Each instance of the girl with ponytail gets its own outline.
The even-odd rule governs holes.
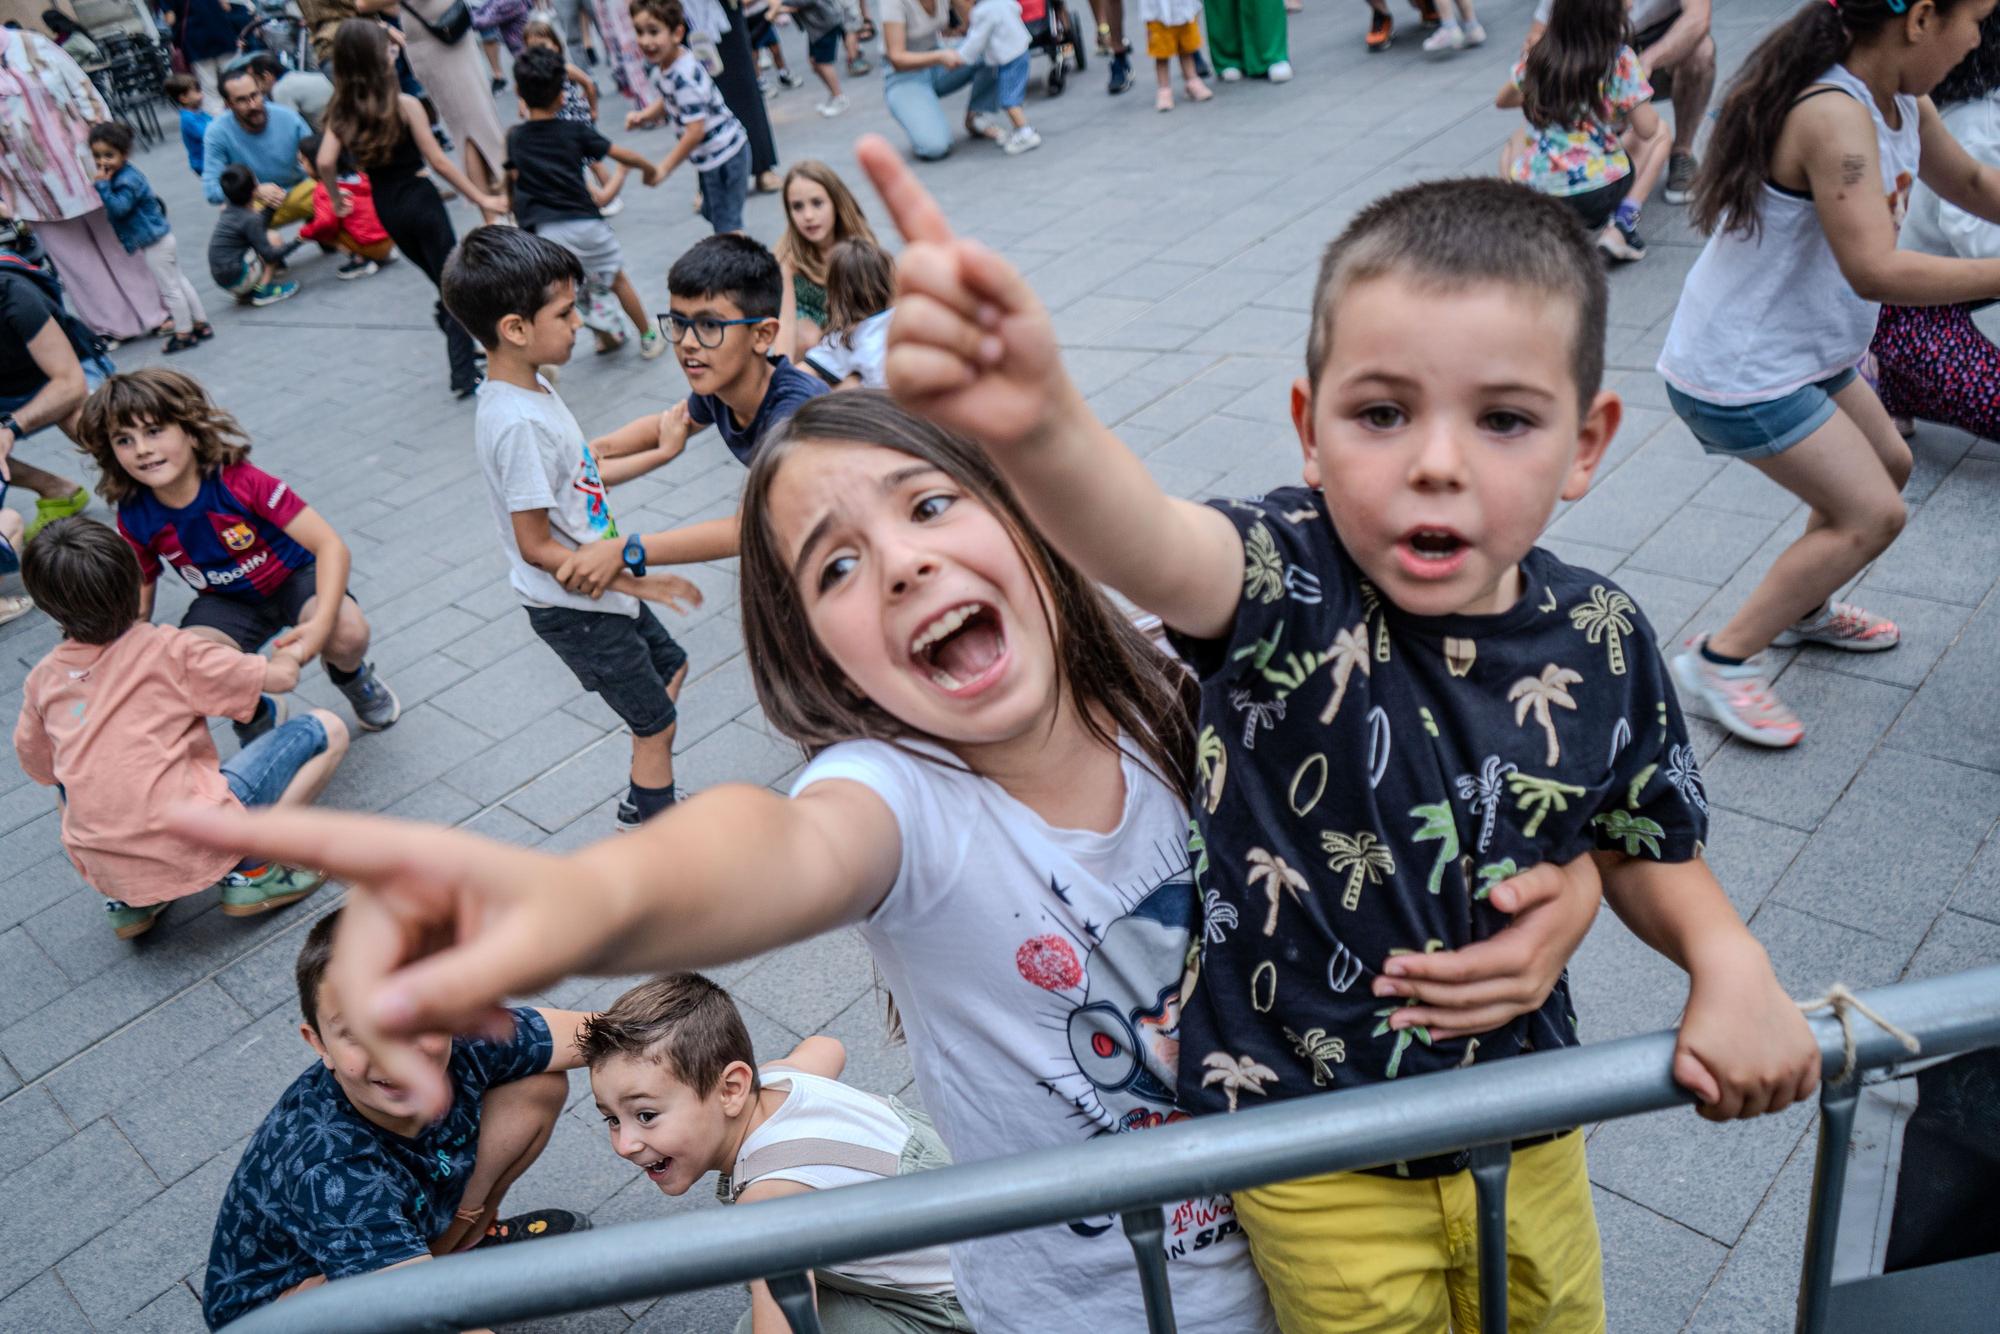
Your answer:
[[[1673,665],[1676,678],[1727,730],[1754,744],[1787,748],[1803,738],[1803,725],[1775,695],[1763,649],[1809,643],[1859,653],[1896,647],[1897,626],[1831,596],[1889,546],[1905,522],[1900,490],[1910,473],[1911,455],[1873,389],[1855,374],[1875,332],[1881,302],[1930,307],[2000,296],[2000,259],[1945,258],[1897,248],[1897,233],[1918,178],[1943,200],[1981,218],[2000,222],[2000,171],[1970,158],[1944,125],[1927,94],[1975,48],[1996,0],[1810,0],[1752,52],[1723,101],[1690,211],[1710,241],[1690,271],[1659,364],[1673,408],[1707,452],[1745,460],[1808,504],[1807,525],[1725,627],[1695,639]]]

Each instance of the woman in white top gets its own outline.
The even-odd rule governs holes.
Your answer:
[[[1831,597],[1894,541],[1906,517],[1899,491],[1911,471],[1911,455],[1877,396],[1854,372],[1875,332],[1878,304],[1942,305],[2000,295],[2000,261],[1947,259],[1896,248],[1897,231],[1917,177],[1946,200],[1980,217],[2000,220],[2000,172],[1974,161],[1956,141],[1925,94],[1974,48],[1993,0],[1812,0],[1752,52],[1722,106],[1693,202],[1692,218],[1711,238],[1689,275],[1659,363],[1674,408],[1706,451],[1749,462],[1811,507],[1806,528],[1725,626],[1695,640],[1673,665],[1677,680],[1729,731],[1754,744],[1787,748],[1802,739],[1804,727],[1775,695],[1763,649],[1805,643],[1862,652],[1894,648],[1896,625]]]
[[[2000,349],[1974,325],[1971,316],[1983,302],[1928,306],[1884,305],[1871,348],[1876,391],[1906,436],[1917,418],[1944,423],[1988,439],[2000,439]],[[1945,126],[1972,155],[1987,164],[2000,163],[2000,11],[1983,23],[1981,46],[1946,78],[1932,94]],[[1947,202],[1921,182],[1913,192],[1900,243],[1903,248],[1937,256],[2000,259],[2000,226]]]
[[[884,55],[889,67],[883,83],[887,108],[909,139],[913,155],[924,160],[936,160],[950,153],[954,137],[941,100],[970,84],[971,91],[964,123],[968,135],[983,135],[999,110],[997,72],[993,66],[967,64],[956,49],[940,45],[939,35],[951,17],[950,0],[881,0],[880,15]]]

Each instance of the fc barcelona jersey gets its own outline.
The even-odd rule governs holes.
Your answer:
[[[194,500],[184,508],[167,507],[148,489],[118,507],[118,528],[136,550],[144,579],[151,584],[166,566],[197,592],[255,599],[267,598],[295,572],[313,565],[313,554],[287,535],[283,529],[308,506],[286,483],[247,463],[237,463],[205,476]]]

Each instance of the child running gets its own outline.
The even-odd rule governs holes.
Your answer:
[[[835,245],[828,266],[829,323],[823,340],[806,354],[804,364],[836,389],[850,387],[884,388],[883,364],[894,293],[894,259],[872,241],[858,238]]]
[[[678,0],[632,0],[630,12],[640,51],[652,67],[649,78],[655,101],[626,117],[627,131],[666,121],[679,136],[671,152],[656,166],[655,185],[685,161],[697,172],[701,193],[700,211],[715,233],[742,232],[742,210],[748,190],[751,162],[747,132],[727,106],[708,71],[687,44],[687,21]]]
[[[286,483],[249,463],[250,445],[236,418],[215,404],[196,380],[172,370],[146,369],[112,376],[87,399],[78,422],[79,442],[101,470],[97,491],[116,510],[118,527],[136,553],[143,580],[139,619],[151,620],[160,573],[169,569],[197,593],[181,620],[181,628],[248,654],[268,643],[305,663],[322,656],[328,678],[348,701],[363,730],[382,731],[400,717],[400,701],[365,660],[371,628],[346,586],[352,563],[349,548],[329,524]],[[281,701],[268,698],[253,717],[235,726],[245,746],[285,718]]]
[[[27,676],[13,742],[24,774],[57,790],[63,846],[81,877],[105,898],[108,922],[119,939],[132,939],[149,931],[174,901],[217,887],[224,916],[254,916],[295,902],[319,888],[323,875],[192,843],[170,826],[171,813],[187,802],[214,809],[310,802],[329,780],[346,750],[348,732],[336,716],[320,709],[289,720],[221,763],[206,723],[209,716],[247,717],[298,682],[300,659],[295,650],[280,647],[268,660],[211,642],[210,637],[146,623],[138,563],[125,539],[93,519],[69,518],[48,525],[26,549],[21,576],[35,602],[55,621],[64,638]]]
[[[353,887],[331,970],[364,1050],[427,1108],[444,1100],[437,1073],[405,1045],[409,1034],[476,1023],[501,996],[538,989],[569,970],[625,974],[743,958],[844,925],[856,925],[901,1008],[923,1104],[957,1163],[1135,1131],[1174,1119],[1179,984],[1197,914],[1180,792],[1193,785],[1193,736],[1183,704],[1186,676],[1033,530],[1003,482],[969,443],[903,411],[878,392],[860,390],[814,398],[755,457],[745,494],[741,570],[746,656],[771,726],[813,755],[788,798],[750,784],[696,794],[638,833],[559,858],[452,830],[335,814],[190,819],[191,834],[309,856]],[[974,1328],[1134,1334],[1146,1328],[1134,1262],[1114,1215],[952,1245],[954,1287]],[[1166,1207],[1174,1308],[1186,1330],[1270,1331],[1273,1319],[1224,1196]],[[1546,867],[1498,892],[1580,912],[1549,951],[1559,969],[1596,911],[1592,888]],[[409,951],[429,924],[459,910],[473,927],[438,955]],[[1555,974],[1516,981],[1540,1004]],[[1544,914],[1515,928],[1536,936],[1556,923]]]
[[[877,240],[861,206],[838,173],[822,161],[809,159],[798,162],[785,174],[782,191],[787,228],[773,249],[792,287],[796,305],[794,335],[797,349],[811,348],[823,337],[828,320],[828,261],[834,245],[849,239]],[[796,360],[795,348],[779,347],[778,351]]]
[[[741,1016],[727,992],[699,974],[679,972],[636,986],[585,1025],[578,1044],[614,1151],[636,1166],[668,1197],[682,1196],[711,1173],[721,1174],[717,1192],[726,1204],[752,1203],[947,1166],[950,1161],[928,1115],[839,1082],[846,1050],[831,1036],[808,1037],[782,1059],[760,1066]],[[936,1247],[816,1269],[807,1276],[821,1321],[827,1329],[882,1333],[971,1334],[953,1289],[948,1248]],[[737,1334],[783,1334],[791,1327],[762,1281],[751,1283],[753,1307],[737,1327]]]
[[[1505,151],[1505,174],[1512,180],[1560,199],[1577,214],[1603,254],[1623,262],[1643,259],[1646,247],[1636,228],[1643,205],[1667,164],[1671,138],[1649,102],[1653,92],[1633,47],[1625,7],[1616,0],[1555,0],[1545,34],[1517,63],[1510,82],[1495,99],[1500,108],[1522,107],[1529,122],[1524,143],[1518,135]],[[1622,123],[1630,125],[1635,151],[1628,153]]]
[[[1605,895],[1634,932],[1690,974],[1674,1069],[1711,1117],[1755,1116],[1805,1097],[1818,1081],[1819,1048],[1701,855],[1707,804],[1674,695],[1642,614],[1613,584],[1533,546],[1558,498],[1580,498],[1616,428],[1622,405],[1600,386],[1607,299],[1603,272],[1567,211],[1546,197],[1494,180],[1458,180],[1406,187],[1366,207],[1324,255],[1303,377],[1291,389],[1306,485],[1205,505],[1173,498],[1097,419],[1063,369],[1051,320],[1017,272],[989,251],[959,241],[901,159],[873,139],[862,158],[906,238],[888,372],[895,392],[934,420],[979,432],[1061,551],[1076,553],[1081,569],[1160,617],[1200,681],[1197,887],[1214,895],[1182,1002],[1181,1105],[1203,1114],[1576,1045],[1580,1039],[1566,982],[1530,1010],[1475,1038],[1401,975],[1401,959],[1471,945],[1497,930],[1486,887],[1521,868],[1593,854],[1603,867]],[[1476,1303],[1473,1190],[1464,1153],[1240,1191],[1237,1205],[1284,1328],[1441,1330]],[[1521,1329],[1602,1329],[1605,1320],[1599,1251],[1581,1135],[1572,1130],[1515,1143],[1509,1180],[1509,1315]],[[990,660],[968,648],[935,664],[941,689],[976,679]],[[1368,757],[1365,784],[1329,770],[1348,755]]]
[[[595,83],[585,70],[567,61],[565,45],[556,25],[536,11],[523,30],[523,51],[539,48],[552,51],[564,61],[565,84],[558,119],[595,127],[598,115],[598,92]],[[611,178],[610,170],[600,161],[590,163],[590,173],[600,188],[607,186]],[[623,208],[623,200],[614,197],[599,205],[599,213],[606,218],[616,216]]]
[[[162,350],[168,355],[184,351],[215,335],[199,296],[177,263],[177,243],[167,219],[165,209],[142,172],[128,161],[135,137],[132,128],[117,121],[92,125],[87,138],[98,174],[94,184],[121,245],[127,252],[142,255],[169,315],[170,335]]]
[[[1776,695],[1765,648],[1807,644],[1854,652],[1886,651],[1900,642],[1896,624],[1833,597],[1894,541],[1906,518],[1901,491],[1913,457],[1874,391],[1855,374],[1876,329],[1879,304],[1943,306],[2000,296],[2000,260],[1946,258],[1896,246],[1915,180],[1977,217],[2000,222],[2000,172],[1969,157],[1943,124],[1926,94],[1976,46],[1991,0],[1843,0],[1838,8],[1813,0],[1749,55],[1720,109],[1691,209],[1692,221],[1711,237],[1687,277],[1658,365],[1673,408],[1708,453],[1745,460],[1811,507],[1806,526],[1725,626],[1695,638],[1673,664],[1675,677],[1730,733],[1755,745],[1789,748],[1804,738],[1804,724]]]

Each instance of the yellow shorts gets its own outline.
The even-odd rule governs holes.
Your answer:
[[[270,223],[273,228],[308,220],[313,216],[313,205],[315,181],[306,178],[290,187],[284,201],[275,211]]]
[[[1194,54],[1200,52],[1202,41],[1198,20],[1191,20],[1183,24],[1172,26],[1150,21],[1146,23],[1148,56],[1161,60],[1172,58],[1179,54]]]
[[[1475,1191],[1469,1171],[1435,1179],[1402,1179],[1358,1173],[1336,1174],[1234,1192],[1237,1212],[1285,1334],[1326,1331],[1347,1334],[1479,1334]],[[1602,1334],[1606,1327],[1600,1251],[1581,1132],[1515,1151],[1508,1179],[1509,1324],[1512,1334]]]

